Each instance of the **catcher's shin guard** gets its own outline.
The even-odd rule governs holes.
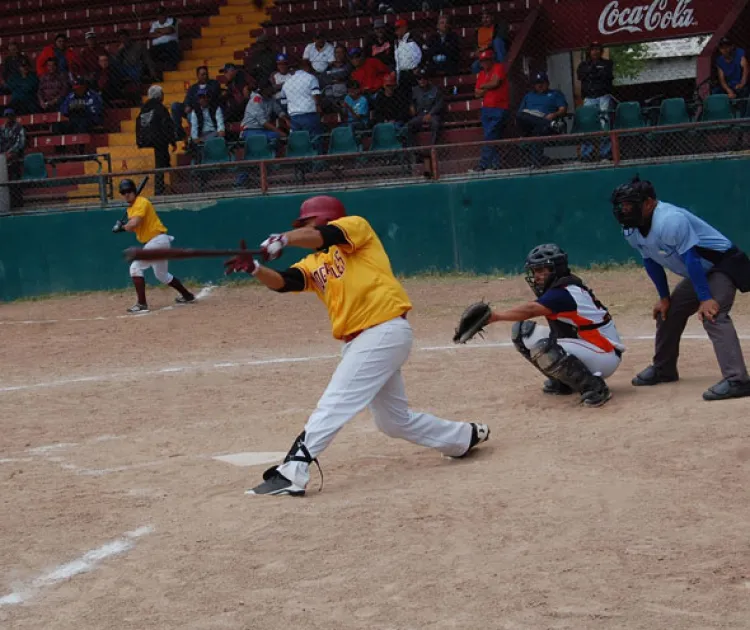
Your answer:
[[[516,348],[527,360],[532,361],[530,350],[525,345],[524,340],[532,335],[536,326],[536,322],[529,320],[518,322],[514,322],[511,331],[511,340]]]
[[[611,396],[609,389],[604,380],[600,377],[593,375],[583,362],[577,357],[566,352],[555,340],[545,339],[537,343],[531,351],[531,360],[539,370],[550,378],[556,380],[581,394],[581,402],[588,406],[599,406],[605,403]]]

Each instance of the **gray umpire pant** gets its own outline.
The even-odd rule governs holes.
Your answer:
[[[714,322],[704,321],[703,325],[712,343],[724,379],[743,381],[750,380],[743,356],[740,341],[729,313],[733,305],[737,290],[731,279],[722,272],[708,272],[708,282],[712,296],[719,304],[720,310]],[[666,320],[657,319],[654,365],[661,372],[668,375],[673,375],[677,373],[680,339],[689,318],[698,311],[700,304],[690,279],[683,279],[674,289],[670,297],[670,307]]]

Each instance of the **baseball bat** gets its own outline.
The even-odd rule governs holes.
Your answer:
[[[136,197],[140,194],[146,185],[148,181],[150,176],[146,175],[143,179],[139,185],[136,190]],[[128,222],[127,207],[124,212],[119,221],[124,224]]]
[[[248,256],[258,256],[263,254],[262,250],[238,249],[205,249],[183,248],[150,248],[148,249],[135,247],[131,247],[124,250],[124,257],[129,262],[136,260],[165,260],[199,258],[243,255]]]

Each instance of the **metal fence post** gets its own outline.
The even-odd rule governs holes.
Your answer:
[[[103,208],[108,205],[108,199],[106,179],[105,176],[100,174],[97,178],[98,182],[100,202]]]
[[[9,181],[6,157],[4,153],[0,153],[0,214],[10,213],[10,187],[1,185]]]

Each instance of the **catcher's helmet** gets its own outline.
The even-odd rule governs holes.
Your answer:
[[[137,188],[133,180],[129,179],[122,179],[119,185],[119,194],[123,195],[129,192],[136,192]]]
[[[314,225],[319,226],[325,225],[329,222],[346,216],[346,210],[342,202],[334,197],[322,195],[312,197],[303,202],[300,209],[300,215],[293,223],[293,227],[301,227],[307,219],[315,218]]]
[[[632,229],[640,227],[643,223],[643,204],[649,198],[656,199],[655,189],[651,182],[641,180],[637,175],[629,182],[618,186],[613,192],[611,198],[614,216],[623,228]],[[625,208],[624,204],[629,204]]]
[[[550,243],[536,246],[528,254],[525,261],[526,275],[527,282],[537,296],[541,296],[556,279],[570,275],[570,270],[568,264],[568,254],[555,244]],[[534,274],[534,270],[543,268],[550,269],[551,273],[546,279],[543,284],[539,284],[535,281]]]

